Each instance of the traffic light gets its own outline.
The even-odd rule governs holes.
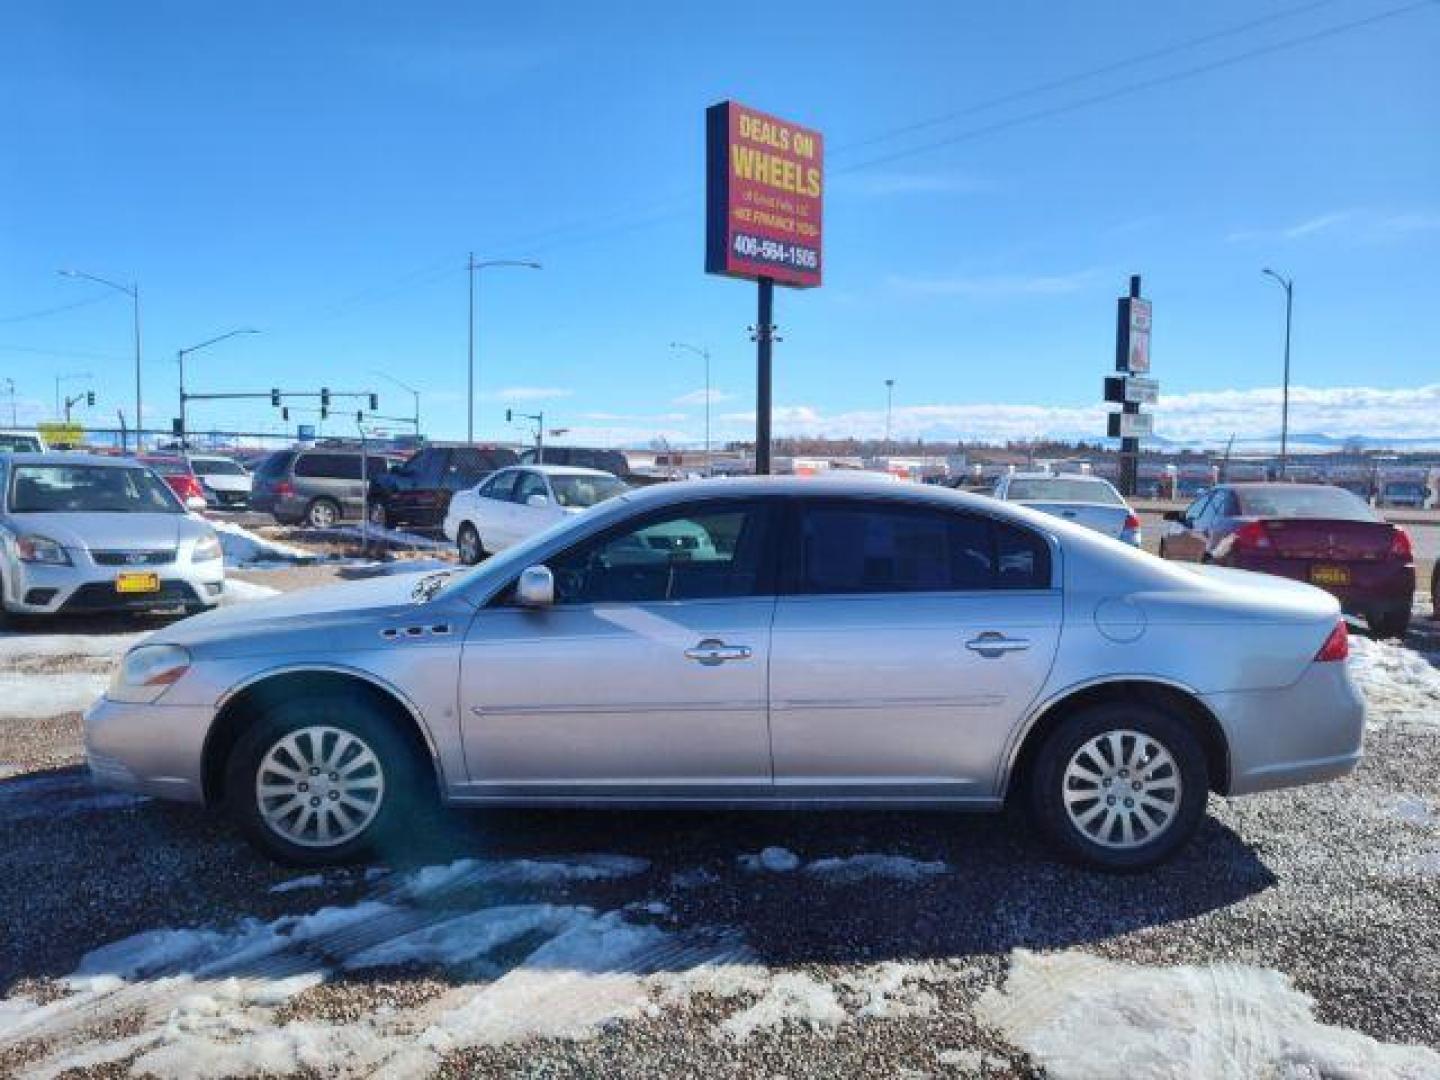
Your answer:
[[[288,407],[282,407],[281,411],[282,413],[282,420],[289,421],[290,417],[290,411]]]
[[[369,409],[372,413],[378,411],[378,395],[374,393],[370,393],[368,398],[369,404]]]
[[[363,424],[364,416],[363,410],[356,410],[356,424]]]
[[[330,395],[330,390],[327,388],[322,388],[320,394],[321,406],[322,410],[328,410],[330,405],[331,398]]]
[[[272,388],[270,392],[272,407],[277,408],[281,407],[281,391],[277,388]]]
[[[172,435],[179,437],[183,435],[183,428],[181,419],[177,417],[172,419]]]
[[[505,415],[506,424],[512,422],[512,409],[507,408]]]
[[[86,402],[87,407],[94,407],[96,398],[94,391],[87,391]]]

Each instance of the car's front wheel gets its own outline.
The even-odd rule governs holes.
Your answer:
[[[1404,638],[1408,631],[1412,614],[1407,608],[1373,614],[1367,618],[1367,623],[1373,635],[1380,639]]]
[[[286,864],[305,866],[343,864],[370,854],[385,837],[393,835],[413,809],[434,796],[424,764],[396,726],[395,718],[361,695],[299,697],[271,707],[239,739],[228,761],[225,796],[232,816],[248,837],[270,856]]]
[[[467,565],[477,565],[486,554],[478,531],[473,524],[466,522],[459,529],[457,535],[457,548],[461,562]]]
[[[1203,817],[1209,785],[1203,748],[1185,720],[1148,705],[1116,703],[1087,708],[1066,719],[1044,740],[1030,775],[1030,800],[1036,822],[1065,856],[1105,871],[1145,870],[1170,857],[1192,837]]]

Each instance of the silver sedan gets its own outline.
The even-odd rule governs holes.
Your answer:
[[[907,484],[762,478],[676,483],[627,494],[536,536],[469,571],[361,581],[204,615],[162,630],[128,654],[107,695],[86,714],[87,753],[96,780],[116,788],[225,807],[262,849],[291,864],[358,859],[435,797],[460,805],[942,806],[991,811],[1020,799],[1061,854],[1110,870],[1146,867],[1174,853],[1198,827],[1210,790],[1234,796],[1341,776],[1360,759],[1364,706],[1347,674],[1345,629],[1335,599],[1307,585],[1232,570],[1171,564],[1055,517],[981,497]]]

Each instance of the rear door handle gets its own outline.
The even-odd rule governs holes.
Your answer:
[[[997,658],[1006,653],[1028,650],[1031,646],[1030,640],[1021,638],[1011,638],[997,632],[986,632],[966,642],[966,648],[986,658]]]
[[[729,645],[719,639],[703,639],[695,646],[685,651],[685,656],[705,666],[715,666],[727,661],[748,659],[753,655],[749,646]]]

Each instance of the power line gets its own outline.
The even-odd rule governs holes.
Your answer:
[[[114,291],[101,292],[77,301],[17,315],[0,317],[0,324],[9,324],[41,318],[89,306],[114,297]]]

